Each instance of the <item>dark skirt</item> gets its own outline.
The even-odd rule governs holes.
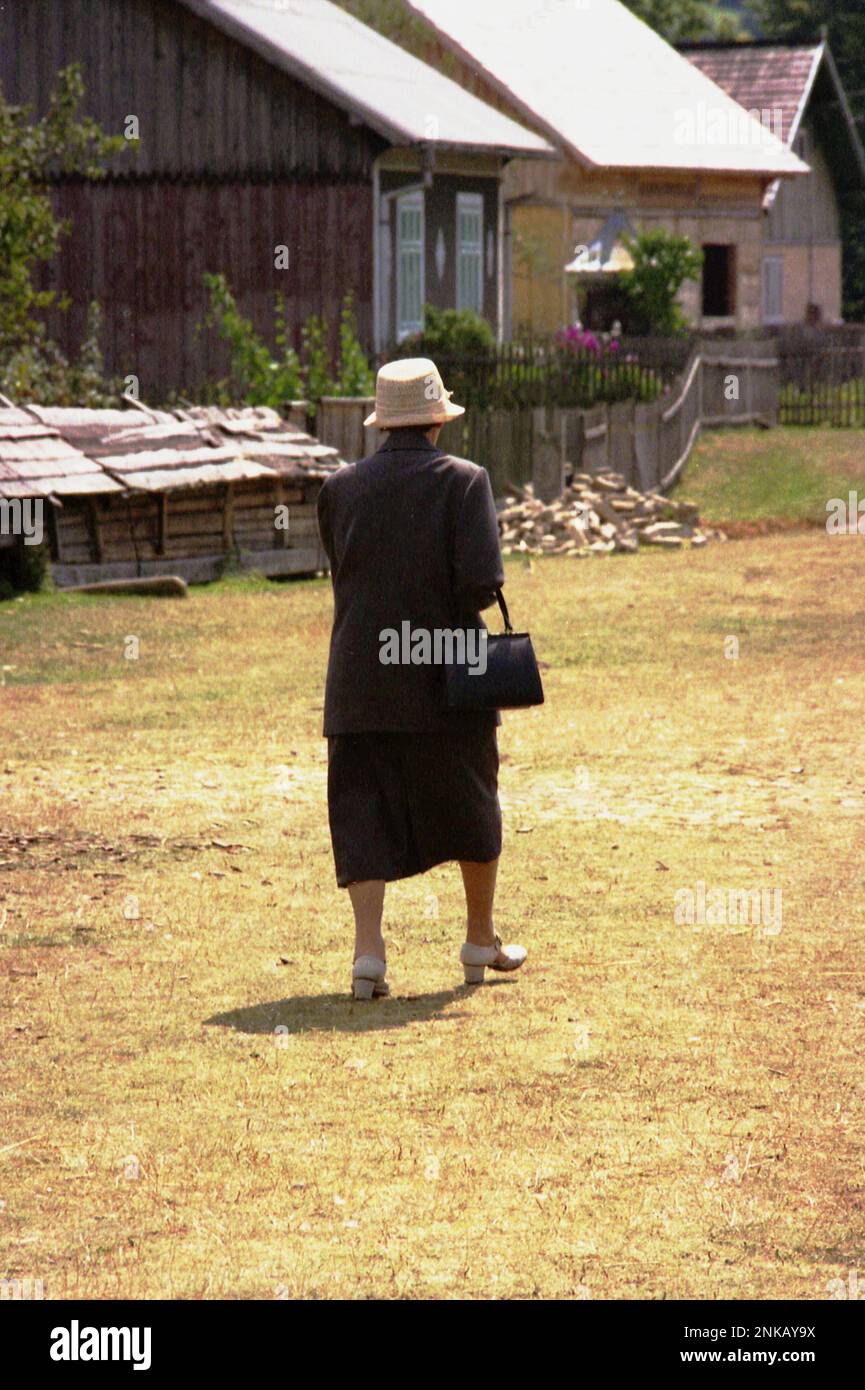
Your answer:
[[[417,875],[438,864],[455,860],[489,862],[501,853],[501,815],[497,791],[499,759],[495,726],[470,731],[425,733],[391,732],[341,734],[328,738],[328,804],[331,835],[338,886],[373,879],[391,881]]]

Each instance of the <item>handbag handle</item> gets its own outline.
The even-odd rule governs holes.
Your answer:
[[[510,619],[508,610],[501,588],[497,588],[495,593],[505,626],[505,634],[512,634],[513,630]]]

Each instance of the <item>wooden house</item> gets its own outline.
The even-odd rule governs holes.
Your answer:
[[[87,110],[107,132],[135,136],[98,184],[68,177],[55,182],[55,208],[73,227],[44,281],[72,296],[71,313],[52,315],[50,329],[66,351],[80,343],[88,301],[98,299],[105,315],[103,343],[109,373],[135,377],[140,397],[157,401],[174,389],[192,397],[201,382],[226,375],[228,356],[216,333],[198,333],[206,308],[204,272],[224,272],[242,310],[261,332],[271,333],[275,294],[285,296],[298,347],[300,326],[311,313],[325,314],[334,336],[344,295],[352,291],[361,340],[369,347],[384,347],[419,327],[423,303],[478,309],[502,333],[505,291],[501,178],[508,160],[552,157],[549,143],[324,0],[56,0],[29,0],[0,7],[0,76],[7,99],[45,111],[58,69],[76,61],[83,66]]]
[[[865,152],[828,43],[825,39],[816,44],[782,44],[756,41],[742,44],[681,44],[682,54],[742,106],[755,113],[778,134],[787,147],[809,165],[809,176],[798,181],[776,180],[768,187],[763,200],[762,319],[763,324],[842,322],[842,209],[846,197],[865,191]]]
[[[752,329],[761,323],[763,310],[764,198],[778,180],[804,178],[809,168],[786,144],[618,0],[496,0],[495,4],[466,4],[464,0],[406,0],[412,10],[427,23],[431,35],[430,62],[445,52],[458,62],[457,79],[472,92],[551,140],[560,154],[557,162],[514,160],[505,171],[506,243],[512,245],[512,300],[509,318],[514,327],[549,333],[585,312],[585,294],[576,267],[600,247],[609,258],[598,264],[598,290],[609,295],[615,247],[606,247],[611,227],[626,220],[636,230],[661,227],[687,238],[705,254],[702,280],[684,285],[680,299],[687,319],[695,327]]]
[[[313,573],[328,567],[319,539],[315,507],[323,479],[343,463],[338,454],[268,408],[229,409],[194,407],[168,412],[140,407],[121,411],[30,406],[0,408],[0,500],[31,499],[41,502],[53,577],[59,588],[108,579],[173,574],[195,583],[218,578],[230,564],[274,577]],[[7,527],[6,544],[15,542]]]

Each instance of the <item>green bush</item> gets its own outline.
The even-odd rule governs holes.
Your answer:
[[[17,403],[35,402],[43,405],[106,408],[119,405],[122,392],[121,382],[105,377],[101,350],[99,343],[103,314],[97,301],[93,301],[88,308],[87,327],[77,360],[70,361],[55,342],[49,338],[44,324],[36,324],[28,340],[10,352],[0,363],[0,391]]]
[[[19,592],[37,592],[45,586],[50,570],[50,554],[47,542],[37,545],[26,545],[22,542],[11,546],[0,546],[0,599],[8,598]],[[45,502],[46,507],[52,504]]]
[[[353,301],[353,297],[350,292],[346,297],[342,308],[339,333],[340,353],[337,368],[337,394],[341,396],[371,396],[375,390],[375,376],[357,338]]]
[[[275,303],[275,339],[277,356],[259,336],[250,321],[241,314],[224,274],[205,274],[204,283],[210,298],[204,326],[215,327],[230,349],[232,380],[211,383],[205,394],[215,395],[226,404],[233,395],[252,405],[267,405],[281,411],[290,400],[307,399],[315,412],[315,403],[324,396],[365,396],[374,392],[374,375],[357,337],[352,295],[348,294],[343,301],[339,331],[339,356],[335,365],[331,362],[326,321],[319,315],[310,315],[301,329],[301,355],[292,346],[286,297],[277,295]]]
[[[624,238],[624,244],[634,262],[633,270],[622,272],[620,282],[640,319],[647,323],[650,332],[663,336],[679,336],[687,332],[687,324],[676,297],[685,280],[699,278],[703,262],[703,252],[695,249],[687,237],[679,237],[660,227],[640,233],[636,238]]]
[[[438,354],[446,357],[459,356],[482,356],[495,351],[496,341],[492,328],[485,319],[473,311],[451,309],[441,310],[427,303],[424,308],[424,330],[402,340],[394,354],[403,357],[423,356],[435,359]]]
[[[320,315],[310,315],[301,330],[303,349],[304,365],[305,395],[315,410],[315,403],[323,397],[337,395],[337,387],[330,370],[330,356],[327,340],[328,331],[326,321]]]
[[[287,330],[284,325],[284,303],[282,307],[282,326],[278,329],[281,358],[275,358],[269,347],[259,338],[250,320],[241,314],[224,275],[206,273],[203,278],[210,300],[204,326],[215,326],[229,349],[233,374],[242,398],[249,405],[268,405],[280,410],[286,401],[300,398],[303,390],[303,376],[298,355],[289,344]],[[278,325],[280,321],[280,300],[277,295],[276,306]]]

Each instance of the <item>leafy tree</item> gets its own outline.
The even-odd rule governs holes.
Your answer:
[[[730,40],[743,37],[742,25],[734,12],[707,0],[623,0],[631,10],[671,42],[712,38]],[[341,7],[369,26],[425,61],[434,61],[436,66],[448,76],[457,77],[457,65],[449,53],[442,53],[435,36],[423,20],[411,12],[404,0],[335,0]]]
[[[50,180],[54,174],[73,174],[94,180],[105,176],[102,161],[130,144],[121,136],[107,136],[93,120],[79,112],[85,89],[79,65],[71,65],[60,72],[45,116],[34,122],[32,107],[14,106],[6,101],[0,88],[0,360],[29,343],[34,345],[41,331],[36,313],[55,303],[68,308],[68,297],[57,298],[53,291],[36,290],[32,280],[37,263],[52,260],[71,225],[56,218],[51,205]]]
[[[721,6],[707,3],[702,0],[622,0],[628,8],[671,43],[675,44],[683,41],[711,39],[722,41],[732,41],[744,37],[743,27],[737,15]]]
[[[621,282],[639,315],[648,323],[650,331],[665,336],[679,335],[686,330],[686,321],[676,297],[685,280],[699,278],[704,253],[694,249],[687,237],[679,237],[660,227],[639,233],[636,238],[626,238],[624,243],[634,262],[633,270],[621,273]]]

